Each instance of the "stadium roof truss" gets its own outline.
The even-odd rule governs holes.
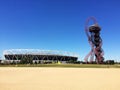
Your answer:
[[[52,50],[47,50],[33,49],[11,49],[7,50],[4,50],[3,54],[5,57],[6,58],[9,60],[12,60],[10,59],[15,60],[19,60],[23,58],[31,58],[33,60],[60,60],[64,61],[67,60],[65,61],[72,60],[77,60],[78,59],[78,55],[74,53],[64,51]]]

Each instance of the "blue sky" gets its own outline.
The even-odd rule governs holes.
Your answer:
[[[119,25],[120,17],[120,1],[118,0],[0,0],[0,53],[1,57],[2,55],[3,50],[10,49],[37,49],[54,50],[58,50],[74,52],[78,53],[80,56],[80,60],[83,60],[85,56],[90,50],[90,46],[87,40],[84,29],[86,19],[91,16],[97,17],[96,18],[99,24],[102,28],[101,32],[101,36],[103,40],[103,48],[105,53],[104,57],[106,58],[104,59],[115,59],[116,61],[120,61],[120,35],[119,37],[120,29],[120,23]]]

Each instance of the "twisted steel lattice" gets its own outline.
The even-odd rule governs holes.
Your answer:
[[[89,58],[91,63],[92,62],[94,61],[94,57],[95,57],[95,61],[98,63],[103,63],[104,58],[103,57],[104,53],[101,47],[102,47],[102,40],[100,36],[100,32],[101,28],[99,27],[97,22],[95,18],[93,17],[89,17],[91,18],[88,18],[85,24],[85,30],[88,40],[88,41],[91,46],[91,51],[87,54],[85,58],[84,57],[85,62],[89,62],[88,61]],[[89,26],[89,23],[91,19],[93,21],[93,25]]]

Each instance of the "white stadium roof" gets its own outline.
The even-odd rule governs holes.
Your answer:
[[[33,49],[8,49],[10,50],[5,50],[3,51],[3,55],[7,55],[11,54],[15,55],[13,54],[26,54],[39,55],[55,55],[68,56],[79,57],[79,55],[78,54],[65,51],[51,50],[47,50]]]

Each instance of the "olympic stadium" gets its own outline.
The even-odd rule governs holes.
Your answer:
[[[8,49],[10,50],[5,50],[4,49],[3,54],[5,58],[5,60],[12,61],[18,61],[27,60],[38,61],[36,62],[41,61],[39,62],[48,61],[50,62],[55,61],[68,62],[72,60],[73,61],[77,61],[78,59],[78,55],[75,53],[73,53],[65,51],[50,50],[31,49]]]

